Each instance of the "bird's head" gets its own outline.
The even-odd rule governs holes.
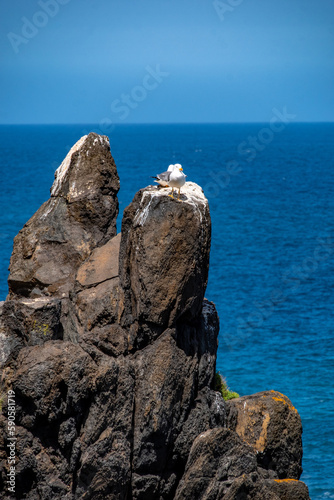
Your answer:
[[[182,164],[175,164],[175,169],[176,167],[179,171],[183,171],[183,169],[181,165]]]

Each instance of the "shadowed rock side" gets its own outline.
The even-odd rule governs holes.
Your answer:
[[[4,498],[39,500],[123,500],[252,498],[309,499],[306,486],[298,480],[301,470],[301,427],[299,415],[285,396],[269,392],[225,403],[220,394],[213,390],[219,325],[215,306],[204,298],[208,274],[211,224],[208,204],[199,185],[188,182],[182,190],[182,202],[167,197],[168,190],[149,187],[138,192],[124,214],[121,235],[116,235],[118,177],[106,137],[90,134],[75,145],[57,172],[50,199],[39,210],[16,237],[11,262],[10,295],[0,306],[0,360],[3,371],[3,391],[14,389],[16,402],[16,495],[7,494],[8,450],[7,400],[0,418],[0,490]]]
[[[216,428],[199,435],[194,442],[190,452],[185,472],[180,482],[174,500],[188,500],[198,498],[205,500],[218,499],[231,500],[247,499],[258,500],[296,500],[309,499],[308,489],[304,483],[293,479],[279,480],[265,470],[258,466],[256,451],[235,433],[229,429]]]

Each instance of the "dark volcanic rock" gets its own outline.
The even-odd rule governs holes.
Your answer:
[[[266,483],[274,495],[275,494],[281,500],[309,500],[309,494],[307,486],[303,482],[292,479],[274,479],[276,480],[267,481]]]
[[[237,433],[229,429],[221,429],[217,428],[205,432],[199,435],[194,442],[190,452],[185,472],[180,482],[174,500],[191,500],[197,498],[204,500],[218,499],[231,500],[241,499],[258,500],[309,500],[308,490],[305,484],[296,480],[276,480],[259,467],[257,461],[257,454],[254,449],[239,437]]]
[[[211,236],[211,222],[208,204],[200,187],[193,183],[187,183],[183,189],[182,202],[177,202],[166,195],[164,191],[153,187],[144,189],[138,192],[133,201],[125,211],[122,224],[122,236],[120,252],[120,283],[124,296],[123,310],[121,322],[125,326],[131,326],[140,331],[155,330],[160,333],[167,327],[173,327],[179,321],[189,321],[197,317],[201,309],[207,282]]]
[[[175,499],[191,499],[200,498],[204,499],[213,498],[223,498],[234,481],[244,474],[255,474],[257,469],[256,457],[251,447],[242,441],[237,434],[229,430],[216,428],[200,434],[193,443],[189,456],[185,472],[183,477],[176,492]]]
[[[257,453],[257,461],[261,467],[275,471],[279,479],[289,478],[298,480],[302,472],[302,442],[301,438],[302,428],[300,416],[287,397],[277,391],[267,391],[260,393],[228,401],[226,405],[227,413],[226,425],[236,431],[242,439],[252,446]]]
[[[308,499],[307,487],[297,480],[301,470],[301,428],[299,416],[285,396],[271,392],[226,403],[214,389],[219,321],[215,306],[204,298],[208,274],[211,225],[208,203],[200,187],[190,182],[184,186],[180,203],[168,197],[168,190],[149,187],[140,191],[125,212],[121,235],[116,235],[118,177],[106,137],[90,134],[75,145],[58,170],[49,201],[40,208],[15,239],[9,282],[10,293],[5,303],[0,304],[0,362],[3,369],[1,392],[10,388],[16,393],[16,498],[34,500],[106,500],[239,499]],[[0,489],[4,499],[14,498],[7,492],[9,428],[6,419],[8,404],[5,398],[0,419]]]
[[[97,346],[103,352],[107,354],[117,356],[126,352],[128,344],[127,333],[117,324],[119,291],[119,259],[120,233],[101,247],[95,249],[87,260],[81,265],[76,276],[76,285],[71,298],[72,313],[74,317],[75,329],[77,333],[76,342],[80,339],[88,344]]]
[[[14,239],[14,247],[10,265],[9,290],[11,295],[36,297],[40,295],[65,296],[73,285],[73,278],[79,266],[90,254],[95,247],[100,245],[116,234],[116,219],[118,212],[117,193],[119,189],[119,180],[115,164],[110,152],[108,137],[91,133],[78,141],[72,148],[61,165],[56,171],[54,184],[51,189],[51,198],[45,202]]]
[[[214,378],[218,329],[216,325],[210,328],[203,318],[197,327],[191,326],[167,330],[152,344],[135,355],[136,376],[133,455],[133,465],[134,479],[133,490],[134,498],[149,498],[153,477],[157,495],[164,492],[166,498],[171,498],[186,462],[193,440],[201,431],[224,424],[224,402],[220,394],[209,389]],[[206,302],[202,318],[206,315],[216,314],[211,304]],[[201,372],[205,369],[205,375]]]
[[[21,349],[25,346],[40,345],[50,340],[62,339],[63,335],[63,331],[61,323],[61,300],[57,298],[41,297],[33,299],[27,298],[8,300],[1,306],[0,323],[0,366],[4,366],[7,361],[12,358],[16,358]]]

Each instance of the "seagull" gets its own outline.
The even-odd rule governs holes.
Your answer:
[[[174,194],[174,188],[178,189],[179,193],[178,194],[178,201],[180,197],[180,191],[181,187],[185,184],[185,180],[187,176],[183,173],[183,168],[179,163],[174,165],[169,165],[169,166],[167,171],[157,175],[156,177],[153,177],[158,184],[164,187],[170,187],[173,189],[170,195],[174,199],[173,192]]]
[[[156,177],[151,177],[155,179],[155,183],[156,181],[160,186],[165,187],[169,187],[168,182],[171,173],[174,169],[175,167],[176,166],[172,164],[168,167],[167,171],[157,175]]]

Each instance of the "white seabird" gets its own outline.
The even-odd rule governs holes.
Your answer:
[[[181,187],[185,184],[186,180],[186,176],[183,172],[183,167],[179,164],[169,166],[167,171],[157,175],[154,179],[160,185],[164,187],[171,187],[172,189],[170,196],[174,199],[173,193],[175,187],[179,191],[177,200],[179,200],[180,196],[180,191]]]
[[[154,183],[155,182],[157,182],[160,186],[165,187],[169,187],[168,182],[170,175],[171,172],[175,169],[176,165],[170,164],[167,170],[167,171],[157,175],[156,177],[151,177],[155,179]]]

